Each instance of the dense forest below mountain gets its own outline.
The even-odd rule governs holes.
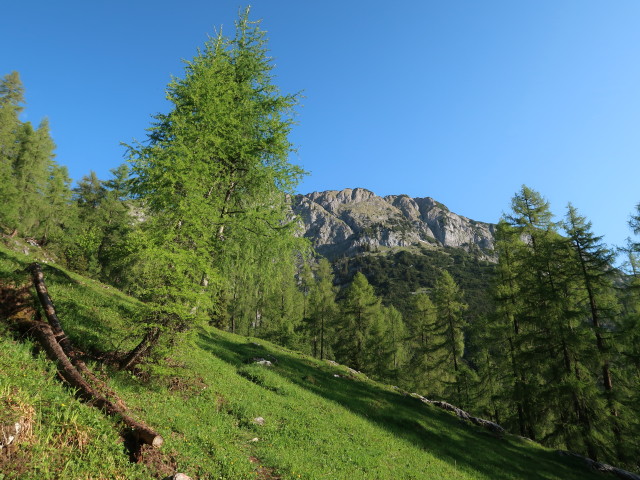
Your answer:
[[[374,378],[436,400],[445,400],[550,447],[565,449],[640,471],[640,297],[639,243],[631,241],[620,250],[628,260],[620,267],[613,266],[616,252],[591,230],[591,224],[570,204],[562,221],[557,221],[543,195],[523,185],[511,200],[511,208],[497,226],[457,218],[480,237],[482,248],[460,241],[458,246],[434,245],[395,245],[386,249],[346,248],[329,260],[316,253],[291,209],[296,186],[304,171],[288,161],[292,146],[288,138],[298,97],[281,93],[274,84],[263,30],[245,12],[238,21],[234,38],[219,35],[211,39],[167,90],[171,111],[154,116],[147,142],[128,145],[128,162],[112,171],[112,178],[100,179],[91,171],[73,186],[65,168],[54,160],[54,145],[46,119],[37,127],[21,120],[25,93],[17,71],[6,75],[0,84],[0,227],[4,244],[33,255],[30,244],[48,261],[107,284],[136,299],[129,316],[138,339],[108,353],[95,343],[96,358],[116,358],[116,366],[126,372],[166,364],[173,351],[203,328],[261,338],[320,359],[336,361]],[[445,219],[455,218],[440,203],[422,199],[439,213],[425,222],[434,238],[458,238]],[[384,209],[408,209],[409,200],[403,196],[390,198]],[[384,224],[379,222],[364,234],[384,239]],[[640,234],[640,206],[629,222],[634,234]],[[399,219],[393,226],[398,235],[408,232],[409,221]],[[360,217],[377,213],[358,211]]]

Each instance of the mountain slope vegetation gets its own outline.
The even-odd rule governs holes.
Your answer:
[[[28,460],[37,454],[39,467],[22,461],[26,477],[130,478],[182,468],[201,478],[342,478],[424,478],[518,478],[526,472],[547,478],[564,463],[534,447],[476,434],[401,393],[405,389],[438,401],[448,401],[545,445],[639,471],[640,365],[640,243],[629,241],[627,272],[614,268],[615,253],[571,205],[563,222],[557,222],[543,195],[523,185],[498,225],[491,225],[458,216],[431,198],[378,197],[363,188],[294,195],[303,170],[289,161],[294,148],[289,139],[300,97],[278,89],[265,34],[246,9],[241,11],[232,36],[215,34],[167,87],[168,112],[154,115],[145,141],[128,146],[127,162],[102,181],[91,171],[72,188],[65,169],[54,160],[54,144],[46,120],[37,127],[22,119],[24,89],[16,71],[0,80],[0,235],[6,244],[49,263],[44,272],[74,348],[66,348],[65,334],[44,308],[49,324],[41,321],[25,282],[27,258],[3,252],[2,303],[5,318],[22,318],[6,333],[5,368],[13,382],[4,384],[3,439],[22,431]],[[41,358],[27,362],[29,332],[34,333],[83,396],[107,407],[117,420],[97,419],[92,431],[82,427],[92,416],[78,404],[72,418],[51,416],[70,404],[62,390],[53,391],[54,373]],[[168,442],[162,451],[137,446],[142,429],[134,416],[160,430]],[[96,373],[112,385],[95,395],[81,376],[82,359],[93,360]],[[78,462],[64,453],[67,446],[85,447],[91,460]],[[372,379],[399,386],[394,391],[336,364],[357,368]],[[111,460],[124,452],[143,466],[134,467]],[[86,447],[95,436],[104,439],[103,448]],[[629,221],[634,233],[640,234],[639,214]],[[512,463],[499,445],[520,454]],[[29,376],[11,356],[31,364]],[[261,339],[258,346],[234,333]],[[96,474],[82,469],[85,463],[95,465]],[[47,410],[36,400],[45,392]],[[118,445],[120,423],[128,424]],[[85,373],[102,389],[97,376]]]
[[[134,375],[98,363],[93,365],[130,407],[133,414],[157,428],[166,440],[161,449],[139,452],[140,463],[130,463],[115,422],[74,398],[73,391],[58,383],[53,366],[26,337],[11,331],[5,308],[0,343],[2,422],[16,420],[9,415],[29,417],[30,431],[2,461],[3,478],[161,478],[178,470],[198,479],[280,478],[284,479],[399,478],[513,479],[524,478],[569,479],[608,478],[587,469],[578,459],[565,457],[532,442],[508,434],[502,439],[390,387],[334,363],[322,361],[264,341],[236,335],[205,326],[195,330],[174,348],[170,357],[148,363]],[[97,357],[103,347],[125,349],[136,339],[128,318],[136,301],[112,288],[50,264],[44,268],[48,286],[69,337],[80,349]],[[23,270],[34,257],[0,249],[0,272],[5,300],[9,291],[29,280]],[[272,367],[254,363],[256,358],[271,360]]]

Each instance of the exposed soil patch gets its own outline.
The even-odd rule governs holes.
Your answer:
[[[1,453],[0,454],[0,471],[9,476],[5,478],[20,478],[21,475],[29,472],[32,467],[31,451],[21,450],[15,446],[12,446]]]
[[[168,390],[174,392],[181,392],[185,398],[188,398],[199,393],[208,388],[208,386],[201,377],[190,378],[176,377],[171,377],[168,382]]]
[[[8,391],[6,395],[0,398],[0,472],[8,472],[18,475],[27,471],[30,460],[30,454],[20,447],[20,445],[28,445],[33,440],[33,425],[35,421],[35,410],[32,405],[17,400],[17,392],[15,388]]]
[[[34,306],[33,298],[30,293],[31,284],[29,283],[21,286],[17,286],[10,283],[0,282],[0,319],[33,319],[37,312]]]
[[[176,471],[177,467],[177,463],[173,455],[166,454],[148,445],[142,445],[137,455],[137,462],[145,464],[153,474],[155,478],[160,479],[173,475]]]
[[[256,469],[256,478],[262,480],[280,480],[282,476],[280,476],[275,473],[275,469],[262,465],[260,460],[257,457],[251,456],[249,458],[250,462],[257,466]]]

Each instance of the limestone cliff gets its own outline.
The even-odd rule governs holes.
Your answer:
[[[472,220],[454,213],[430,197],[412,198],[406,195],[394,195],[380,197],[365,189],[358,188],[339,191],[314,192],[306,195],[296,195],[293,199],[293,210],[301,219],[305,237],[309,238],[318,252],[329,257],[345,254],[350,255],[381,247],[404,247],[426,245],[457,247],[481,252],[489,258],[493,256],[493,249],[495,225]]]

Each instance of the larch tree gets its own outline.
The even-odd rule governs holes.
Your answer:
[[[314,273],[315,281],[311,283],[308,298],[307,329],[310,337],[313,355],[321,359],[326,358],[327,348],[330,344],[329,339],[331,338],[330,331],[337,312],[336,295],[337,291],[333,283],[334,279],[331,265],[326,258],[321,258],[319,261]]]
[[[522,333],[521,319],[522,305],[520,296],[519,267],[517,251],[521,241],[519,232],[505,221],[501,220],[497,226],[495,248],[498,255],[497,275],[494,287],[495,309],[493,322],[487,330],[483,332],[494,346],[492,350],[494,362],[502,366],[501,371],[510,371],[509,380],[505,382],[505,387],[501,395],[507,404],[515,405],[518,429],[522,436],[530,436],[532,428],[529,422],[531,416],[529,412],[530,402],[526,393],[527,377],[528,373],[521,358],[523,349],[521,345]],[[507,414],[504,420],[510,421],[511,417]]]
[[[370,357],[369,353],[372,345],[370,341],[373,327],[378,324],[379,317],[382,313],[381,308],[381,300],[376,296],[373,288],[363,274],[359,272],[354,276],[352,283],[346,289],[340,305],[340,315],[336,320],[336,342],[334,346],[334,351],[339,362],[345,363],[358,370],[366,370],[370,367],[367,362]]]
[[[172,106],[168,114],[157,114],[148,135],[148,143],[130,146],[130,160],[134,176],[133,191],[143,202],[149,214],[140,242],[139,294],[168,328],[190,325],[199,316],[204,318],[212,310],[220,289],[225,287],[219,270],[234,238],[250,233],[254,242],[273,242],[274,238],[290,234],[287,215],[286,194],[292,191],[303,172],[287,160],[293,147],[288,138],[293,122],[293,110],[297,103],[297,95],[282,95],[272,81],[273,63],[267,52],[265,34],[256,22],[251,22],[247,8],[236,23],[235,36],[229,39],[221,33],[208,41],[193,60],[187,62],[184,79],[176,78],[168,85],[167,98]]]
[[[465,323],[463,312],[468,308],[462,299],[462,293],[450,274],[445,269],[436,280],[433,296],[437,315],[435,330],[439,337],[438,341],[439,347],[443,354],[443,360],[441,364],[441,371],[450,378],[449,383],[453,387],[450,391],[451,396],[459,404],[464,403],[462,392],[466,366],[463,360],[464,348],[464,339],[463,330]]]
[[[603,244],[601,236],[595,236],[591,230],[591,222],[587,221],[585,217],[579,215],[575,208],[569,203],[564,227],[573,248],[574,258],[574,269],[573,274],[579,279],[584,295],[582,303],[591,321],[595,344],[600,358],[603,385],[609,397],[613,391],[613,382],[611,370],[611,349],[610,342],[607,338],[608,332],[612,330],[614,320],[619,310],[614,293],[613,275],[614,271],[612,267],[615,254]],[[613,404],[610,408],[615,411]]]
[[[497,300],[504,319],[512,317],[518,328],[513,330],[514,352],[517,364],[514,368],[516,390],[514,399],[523,418],[519,421],[531,438],[538,438],[550,445],[560,446],[585,453],[595,458],[602,449],[602,425],[598,412],[607,411],[598,392],[593,374],[592,361],[597,354],[581,303],[581,284],[572,267],[576,263],[572,245],[559,232],[548,204],[539,193],[525,186],[512,199],[512,212],[505,218],[516,237],[511,236],[509,250],[512,254],[510,268],[501,260],[503,277]],[[509,308],[509,300],[515,293],[516,302]]]
[[[30,122],[21,122],[19,116],[23,109],[24,91],[18,72],[13,72],[0,80],[0,186],[0,202],[3,206],[0,210],[0,228],[14,234],[33,237],[42,243],[48,243],[53,239],[59,239],[70,214],[70,199],[69,180],[65,168],[59,166],[54,160],[55,145],[50,135],[48,119],[44,118],[36,130]]]
[[[429,391],[429,393],[439,395],[443,393],[435,387],[439,383],[440,377],[437,372],[438,357],[436,337],[436,326],[437,316],[436,309],[430,297],[425,293],[417,293],[412,297],[407,321],[409,341],[409,384],[415,391]]]
[[[0,202],[3,206],[0,210],[0,228],[15,231],[18,221],[18,190],[16,184],[14,172],[14,164],[19,149],[18,134],[21,125],[19,115],[23,108],[24,98],[24,89],[18,73],[14,71],[4,77],[0,83],[0,186]]]

